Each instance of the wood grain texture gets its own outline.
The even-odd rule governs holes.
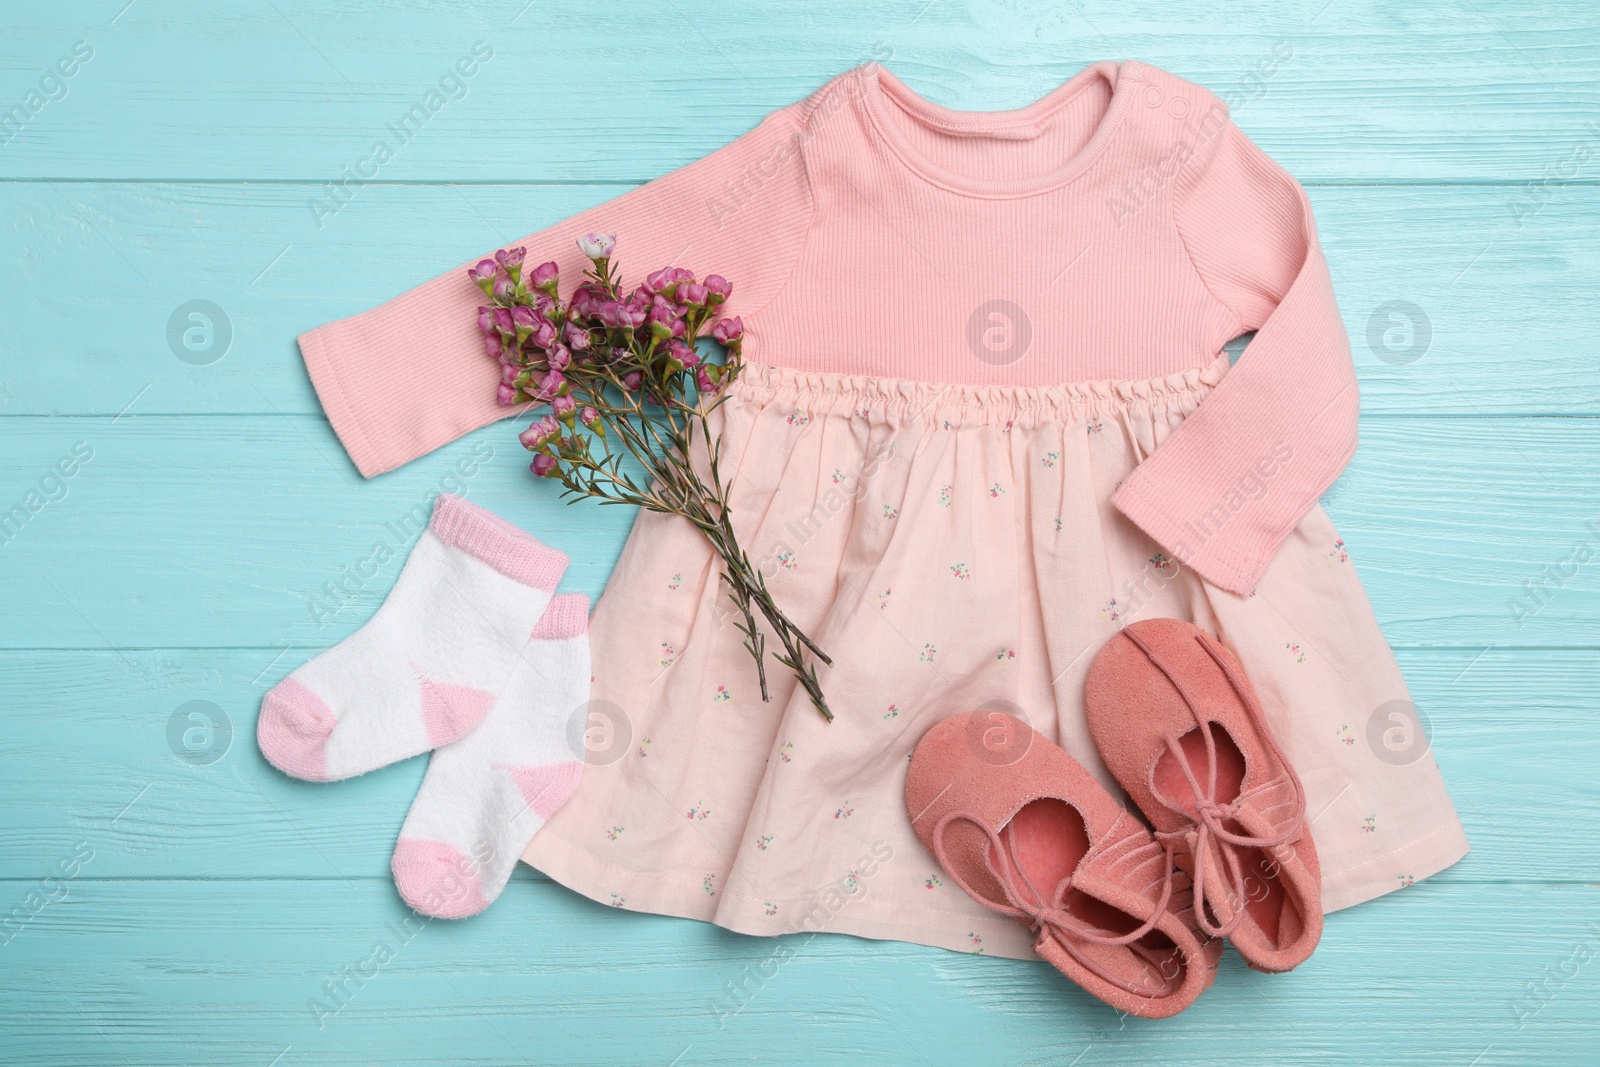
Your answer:
[[[11,5],[0,41],[0,115],[38,88],[49,98],[0,141],[0,513],[38,491],[39,508],[0,544],[0,1063],[33,1065],[946,1064],[1593,1065],[1600,1024],[1600,557],[1573,570],[1575,545],[1600,546],[1600,378],[1594,364],[1600,309],[1600,8],[1558,2],[1061,4],[1051,0],[785,0],[759,5],[500,0],[474,5],[386,0],[92,0],[76,5]],[[594,905],[524,867],[495,908],[465,923],[420,923],[395,897],[386,864],[423,761],[324,787],[287,780],[262,761],[252,735],[264,688],[365,621],[398,575],[407,517],[439,489],[458,489],[574,556],[566,587],[598,595],[632,519],[625,511],[563,505],[529,479],[510,425],[493,426],[379,480],[359,479],[322,418],[292,340],[302,329],[367,308],[467,259],[703,156],[856,63],[878,58],[928,98],[955,108],[1014,108],[1106,57],[1137,57],[1229,95],[1238,123],[1309,188],[1355,354],[1363,403],[1360,452],[1326,497],[1421,709],[1474,850],[1441,877],[1331,917],[1320,951],[1295,974],[1264,977],[1228,958],[1216,985],[1190,1013],[1159,1024],[1120,1019],[1043,966],[842,937],[763,939]],[[204,367],[177,359],[165,336],[173,310],[196,298],[222,306],[233,334],[226,356]],[[208,701],[233,729],[215,762],[182,760],[170,724],[190,701]],[[480,41],[494,52],[402,145],[389,128]],[[1368,341],[1393,300],[1421,309],[1432,338],[1411,362]],[[310,204],[387,137],[395,157],[330,213]],[[56,90],[40,78],[82,47],[93,51]],[[76,457],[59,490],[43,476]],[[398,559],[367,569],[379,542]],[[77,855],[75,878],[44,881]]]

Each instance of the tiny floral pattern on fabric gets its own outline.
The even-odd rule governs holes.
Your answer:
[[[846,476],[845,472],[841,469],[835,468],[831,476],[832,483],[836,485],[842,482]]]
[[[1007,493],[1005,489],[1000,483],[996,482],[989,487],[988,494],[991,498],[997,499]]]
[[[996,661],[1003,662],[1012,660],[1016,658],[1016,652],[1014,649],[1006,648],[999,651],[996,657]]]
[[[1296,664],[1305,663],[1306,655],[1298,644],[1291,642],[1285,643],[1285,648],[1293,659]]]
[[[932,663],[938,651],[932,643],[924,645],[917,661],[923,663]]]
[[[693,806],[686,812],[686,818],[692,821],[703,821],[709,817],[711,811],[702,803]]]
[[[797,565],[795,554],[789,551],[778,552],[775,558],[780,567],[791,570],[796,569]]]
[[[935,875],[931,875],[924,880],[924,887],[930,890],[937,888],[942,887],[943,883],[939,876]]]
[[[652,743],[652,738],[643,738],[638,746],[637,753],[640,758],[647,758],[649,753],[649,749]]]
[[[610,898],[609,902],[610,906],[618,908],[622,907],[625,903],[625,898],[615,893],[609,893]]]
[[[676,590],[681,588],[683,578],[680,572],[671,576],[667,583],[669,590]]]
[[[898,718],[900,714],[898,707],[891,703],[881,717],[881,718],[886,721]]]
[[[949,569],[953,576],[959,580],[967,580],[971,578],[970,570],[964,562],[952,564]]]
[[[1336,734],[1337,739],[1343,744],[1347,746],[1353,746],[1356,741],[1354,734],[1349,725],[1345,724],[1340,727]]]
[[[953,491],[953,486],[950,484],[946,484],[941,487],[939,498],[939,505],[945,507],[949,507],[951,503]]]
[[[892,589],[886,589],[877,595],[877,606],[880,611],[886,608],[892,593]]]
[[[606,836],[608,840],[615,841],[619,839],[624,832],[625,828],[621,826],[614,826],[606,831]]]
[[[661,642],[660,646],[661,652],[658,662],[659,666],[664,667],[670,666],[675,662],[676,656],[676,652],[668,642]]]
[[[1102,422],[1098,419],[1094,419],[1086,424],[1086,434],[1091,435],[1100,434],[1103,429]]]
[[[1401,887],[1408,887],[1414,885],[1414,877],[1409,874],[1398,874],[1398,879]]]
[[[1341,538],[1334,540],[1333,549],[1328,553],[1330,557],[1342,563],[1348,561],[1349,557],[1345,544]]]
[[[760,851],[767,851],[773,839],[773,835],[762,835],[757,838],[755,842],[756,848]]]
[[[969,931],[968,936],[970,947],[968,951],[973,954],[983,954],[984,950],[982,936],[975,932]]]
[[[888,520],[892,520],[897,519],[900,513],[899,509],[886,504],[883,504],[882,509],[883,517]]]
[[[1114,622],[1119,620],[1122,616],[1122,610],[1117,600],[1111,598],[1105,606],[1100,609],[1100,613],[1109,620]]]
[[[707,873],[703,878],[701,884],[702,891],[708,896],[716,896],[716,891],[715,883],[717,877],[715,873]]]
[[[724,685],[719,685],[712,697],[713,702],[724,703],[731,700],[731,695]]]
[[[776,915],[778,909],[776,904],[770,901],[763,901],[763,906],[765,915],[770,916]]]
[[[1052,451],[1047,453],[1041,458],[1041,462],[1044,467],[1049,468],[1055,467],[1060,457],[1060,453]]]
[[[1164,574],[1168,574],[1175,573],[1177,569],[1176,565],[1163,553],[1158,552],[1149,557],[1147,562],[1153,567]]]
[[[847,800],[843,805],[836,809],[834,816],[836,820],[844,820],[850,818],[854,813],[854,809]]]
[[[1363,819],[1362,830],[1366,833],[1372,833],[1376,831],[1377,827],[1377,814],[1372,814]]]
[[[781,762],[787,764],[791,762],[795,748],[793,742],[785,742],[779,751],[778,755]]]

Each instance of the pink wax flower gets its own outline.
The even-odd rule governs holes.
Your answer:
[[[717,274],[709,274],[704,281],[710,299],[710,303],[714,306],[723,303],[731,294],[732,286],[726,279]]]
[[[536,475],[542,477],[552,477],[558,473],[558,462],[554,457],[544,454],[537,454],[530,464],[530,470]]]
[[[565,371],[570,367],[572,360],[571,354],[566,346],[556,343],[551,346],[546,354],[546,362],[552,370]]]
[[[488,296],[494,295],[494,285],[496,277],[499,273],[498,264],[492,259],[484,259],[468,270],[470,279]]]
[[[511,309],[513,323],[518,337],[525,339],[542,320],[531,307],[519,305]]]
[[[497,403],[502,406],[513,406],[516,402],[516,391],[512,385],[502,382],[498,385],[497,394]]]
[[[556,293],[559,277],[559,267],[555,261],[548,261],[535,267],[529,277],[530,284],[537,289],[543,290],[553,297]]]
[[[677,294],[680,300],[689,305],[696,306],[702,306],[706,304],[709,292],[708,288],[704,283],[691,282],[679,287]]]
[[[526,448],[533,449],[560,435],[561,427],[558,421],[551,415],[546,415],[531,424],[519,438]]]
[[[592,260],[608,259],[616,247],[616,238],[615,234],[601,232],[590,232],[577,239],[577,243],[580,250],[586,257]]]
[[[669,354],[687,369],[692,369],[699,364],[700,358],[697,352],[682,340],[673,340],[668,347]]]
[[[581,352],[590,348],[590,340],[588,331],[574,323],[569,322],[564,329],[565,344],[572,350]]]
[[[552,370],[547,373],[541,378],[535,391],[535,395],[538,399],[548,402],[561,395],[565,391],[566,379],[560,371]]]
[[[743,334],[743,325],[741,316],[735,316],[730,319],[719,319],[713,326],[712,335],[718,342],[726,346],[741,339]]]

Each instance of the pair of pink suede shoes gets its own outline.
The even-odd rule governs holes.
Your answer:
[[[1255,970],[1285,972],[1309,957],[1321,935],[1320,871],[1306,822],[1304,789],[1267,726],[1259,701],[1236,658],[1209,634],[1180,619],[1152,619],[1128,625],[1099,652],[1086,679],[1086,717],[1103,761],[1155,830],[1130,813],[1076,760],[1018,718],[999,712],[967,712],[937,724],[919,741],[907,775],[906,800],[917,834],[959,886],[980,903],[1027,924],[1037,933],[1036,952],[1087,991],[1119,1010],[1147,1018],[1168,1018],[1189,1006],[1213,982],[1225,937]]]

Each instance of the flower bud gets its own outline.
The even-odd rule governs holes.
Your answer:
[[[543,291],[552,297],[556,295],[559,278],[559,267],[555,261],[547,261],[534,268],[529,277],[530,284],[535,288]]]

